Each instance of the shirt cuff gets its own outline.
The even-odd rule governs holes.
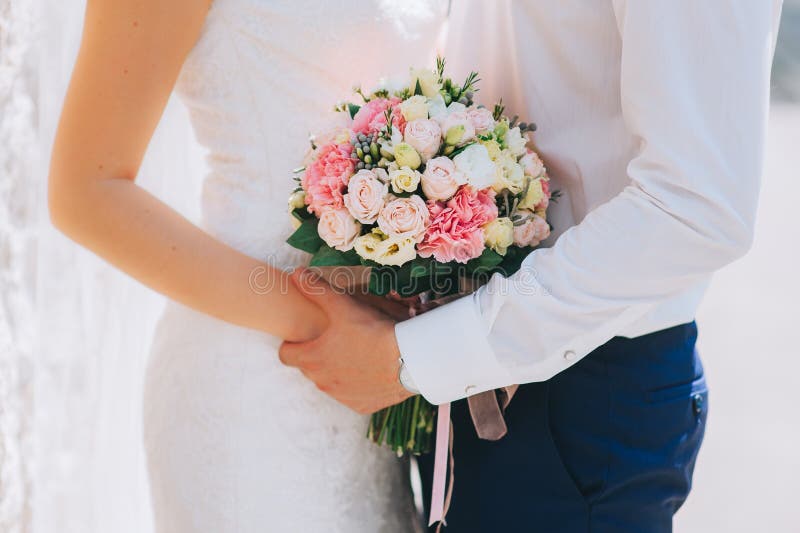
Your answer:
[[[399,349],[411,378],[423,397],[434,405],[450,402],[478,393],[512,384],[513,380],[506,369],[498,363],[488,340],[488,325],[482,320],[476,294],[472,294],[403,322],[396,324],[395,331]]]

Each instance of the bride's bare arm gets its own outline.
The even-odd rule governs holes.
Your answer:
[[[183,61],[197,39],[210,3],[206,0],[88,0],[80,50],[62,112],[53,150],[49,179],[49,207],[52,223],[68,236],[152,288],[195,309],[239,325],[259,329],[295,342],[315,337],[325,328],[326,316],[290,283],[275,283],[272,291],[260,293],[251,289],[250,273],[267,265],[217,241],[136,184],[135,179],[148,144],[172,90]],[[280,276],[280,272],[268,267],[267,275]]]

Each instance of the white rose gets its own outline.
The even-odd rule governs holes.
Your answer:
[[[324,211],[320,217],[318,227],[318,232],[320,236],[327,245],[341,251],[347,251],[352,249],[354,240],[360,233],[361,225],[350,214],[347,209],[328,209]]]
[[[375,222],[381,209],[385,203],[385,197],[388,193],[388,184],[382,180],[371,170],[361,170],[349,179],[348,186],[348,191],[344,196],[344,203],[350,213],[355,219],[364,224],[371,224]]]
[[[526,153],[527,149],[526,146],[527,140],[521,133],[521,132],[518,126],[507,131],[503,139],[506,146],[515,157],[519,157]]]
[[[455,164],[451,159],[442,156],[429,160],[421,177],[421,188],[428,200],[443,201],[450,199],[455,193],[460,185],[465,184],[465,177],[457,171]]]
[[[408,192],[413,192],[417,189],[420,182],[421,176],[419,172],[408,167],[393,168],[388,173],[392,189],[395,193]]]
[[[526,154],[519,161],[520,165],[522,165],[526,175],[535,178],[544,173],[545,169],[543,162],[539,156],[535,152],[528,150]]]
[[[418,152],[423,163],[435,156],[441,146],[442,132],[437,122],[426,118],[413,120],[407,123],[404,133],[404,141],[411,146]]]
[[[488,246],[501,255],[505,255],[509,246],[514,242],[514,227],[512,221],[507,217],[500,217],[487,224],[484,228],[484,234],[485,242]]]
[[[404,118],[408,122],[418,119],[428,119],[428,107],[427,98],[423,95],[414,95],[400,104],[399,106]]]
[[[478,134],[485,134],[493,130],[495,126],[493,115],[488,109],[479,107],[470,107],[467,112],[470,119],[475,130]]]
[[[465,149],[453,159],[456,169],[465,176],[467,182],[477,189],[484,189],[493,185],[496,179],[496,168],[488,153],[486,147],[480,144],[474,144],[469,146]]]
[[[411,239],[417,242],[421,241],[428,225],[430,216],[427,206],[420,196],[413,195],[406,198],[397,198],[387,203],[381,211],[377,220],[380,230],[388,236],[398,239]]]
[[[423,95],[427,97],[432,98],[438,94],[441,87],[438,81],[438,75],[430,69],[414,69],[412,68],[410,72],[410,79],[411,77],[410,88],[414,94],[418,81]]]

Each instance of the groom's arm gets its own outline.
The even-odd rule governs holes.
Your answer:
[[[712,272],[744,254],[751,245],[762,166],[769,94],[769,76],[774,40],[773,2],[752,1],[719,2],[614,0],[614,6],[622,41],[621,98],[623,118],[629,130],[641,140],[642,150],[627,168],[631,184],[612,200],[589,213],[581,223],[565,232],[552,248],[533,251],[518,273],[507,279],[498,275],[473,295],[396,325],[397,343],[413,381],[429,401],[438,404],[509,384],[546,380],[560,372],[676,293],[702,282]]]

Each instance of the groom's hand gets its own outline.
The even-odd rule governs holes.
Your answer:
[[[284,364],[298,368],[324,392],[359,413],[367,414],[397,403],[413,395],[398,382],[399,364],[399,349],[395,337],[393,321],[378,311],[358,303],[349,296],[337,293],[325,282],[307,270],[299,270],[292,274],[292,282],[309,298],[325,311],[329,320],[329,326],[321,336],[311,341],[300,343],[283,342],[278,355]]]

